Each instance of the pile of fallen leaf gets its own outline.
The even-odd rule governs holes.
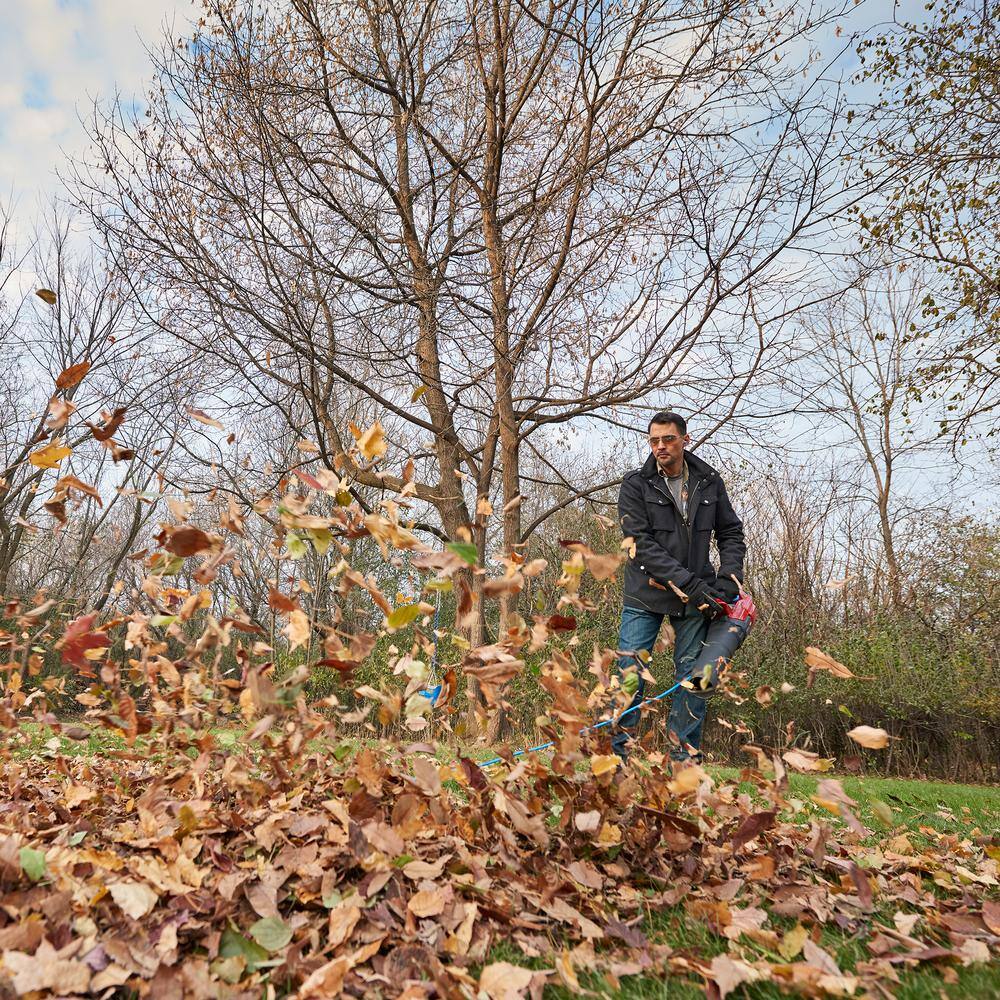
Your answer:
[[[176,503],[145,560],[144,606],[111,618],[80,614],[58,636],[45,634],[46,605],[6,608],[16,627],[0,636],[8,655],[0,714],[4,735],[0,838],[0,991],[4,995],[125,995],[156,998],[293,996],[486,997],[540,996],[547,983],[577,992],[586,973],[615,988],[624,976],[686,977],[722,998],[742,984],[764,981],[807,995],[889,995],[901,969],[934,962],[952,977],[954,965],[988,961],[1000,945],[999,849],[991,831],[946,837],[925,829],[918,847],[900,827],[875,841],[837,780],[826,778],[809,804],[789,794],[786,767],[822,772],[831,764],[802,749],[771,753],[754,746],[740,784],[717,781],[696,764],[674,770],[663,754],[640,754],[626,769],[586,727],[628,703],[607,649],[578,664],[573,646],[552,638],[575,628],[573,613],[592,609],[579,593],[582,575],[609,580],[621,560],[567,542],[558,614],[511,619],[504,635],[430,677],[432,604],[419,600],[394,607],[373,581],[343,562],[335,571],[341,596],[362,587],[385,615],[384,633],[416,627],[411,645],[394,650],[384,685],[352,687],[352,673],[368,659],[379,637],[311,617],[300,585],[272,586],[270,605],[304,665],[278,680],[264,635],[238,608],[212,614],[211,582],[236,556],[229,536],[243,534],[245,513],[230,506],[215,532],[191,523],[191,505]],[[276,523],[280,545],[330,547],[370,534],[389,556],[402,548],[429,575],[428,590],[455,589],[460,630],[475,601],[517,591],[545,566],[512,556],[500,576],[469,584],[484,573],[465,539],[434,551],[417,540],[393,502],[368,515],[349,502],[343,474],[322,470],[298,477],[309,492],[258,505]],[[503,706],[503,685],[523,669],[527,651],[547,656],[539,682],[548,700],[538,726],[555,745],[544,760],[531,756],[486,769],[448,748],[458,676],[476,679],[484,712]],[[59,682],[28,683],[38,672],[38,643],[52,641],[85,683],[79,720],[61,721],[47,703]],[[647,916],[672,906],[705,925],[725,950],[674,950],[649,938]],[[868,955],[848,973],[820,943],[828,925],[852,936]],[[84,740],[99,726],[122,735],[128,748],[85,757],[64,753],[64,740]],[[310,702],[304,683],[317,663],[341,672],[345,694]],[[514,944],[538,966],[532,970],[490,958],[496,944]],[[165,579],[189,558],[200,590],[182,591]],[[884,746],[885,733],[861,726],[851,735],[865,747]],[[221,651],[236,645],[240,677],[220,671]],[[40,752],[25,753],[41,723],[54,733]],[[815,650],[810,670],[846,668]],[[422,693],[435,678],[443,685],[435,702]],[[357,437],[363,450],[379,443],[371,430]]]

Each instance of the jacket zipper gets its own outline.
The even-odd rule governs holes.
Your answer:
[[[655,490],[659,492],[667,498],[679,516],[681,521],[684,525],[688,544],[687,546],[689,559],[690,559],[690,550],[692,537],[690,527],[690,520],[678,506],[672,494],[669,490],[664,491],[658,484],[655,478],[649,481]],[[688,512],[695,510],[694,505],[698,490],[702,483],[702,479],[699,478],[695,483],[693,492],[689,495],[688,504]]]
[[[704,480],[700,478],[695,483],[692,491],[689,495],[688,504],[688,517],[684,519],[687,532],[688,544],[688,560],[690,563],[691,553],[692,538],[691,525],[691,515],[697,513],[697,500],[698,492]]]

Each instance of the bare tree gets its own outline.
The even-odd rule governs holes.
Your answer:
[[[41,289],[15,301],[0,332],[0,345],[6,389],[3,442],[0,448],[0,594],[29,594],[41,589],[52,596],[103,606],[110,595],[120,566],[151,516],[154,505],[147,495],[170,450],[169,416],[163,416],[161,384],[170,373],[153,363],[152,340],[157,331],[135,318],[119,281],[93,256],[73,248],[72,220],[53,211],[34,246],[19,256],[7,245],[8,275],[33,273]]]
[[[846,480],[855,466],[861,470],[861,497],[871,503],[875,511],[890,605],[899,610],[906,598],[903,587],[906,576],[901,566],[907,542],[915,538],[912,521],[937,499],[927,495],[925,469],[932,464],[936,488],[947,492],[957,476],[941,476],[941,440],[938,431],[908,392],[912,377],[919,369],[929,345],[911,335],[920,317],[925,284],[916,272],[901,276],[890,268],[879,268],[862,276],[852,290],[827,307],[803,335],[803,347],[812,344],[801,365],[802,411],[813,416],[818,442],[840,454]]]

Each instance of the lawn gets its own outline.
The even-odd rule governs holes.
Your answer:
[[[893,813],[893,832],[896,836],[904,827],[913,845],[931,845],[940,837],[992,836],[1000,842],[1000,787],[951,784],[937,781],[847,777],[840,777],[845,791],[859,804],[858,817],[875,829],[887,830],[876,813],[879,802],[889,805]],[[958,998],[1000,998],[1000,961],[966,966],[940,966],[901,971],[892,994],[899,1000],[936,1000],[943,996]],[[692,919],[680,905],[649,914],[642,927],[652,941],[667,945],[674,950],[709,955],[724,953],[728,942],[713,933],[703,924]],[[666,980],[638,975],[625,978],[613,987],[601,975],[581,975],[580,984],[600,996],[641,999],[667,997],[679,999],[705,997],[704,983],[678,978]],[[823,929],[821,945],[834,956],[842,970],[851,972],[864,956],[858,935],[848,935],[831,926]],[[545,967],[544,960],[528,958],[514,946],[504,943],[494,948],[489,959],[537,968]],[[809,797],[816,792],[818,779],[810,775],[790,774],[791,793],[809,814]],[[730,996],[759,1000],[787,995],[774,983],[757,983],[738,987]],[[892,926],[892,909],[872,914],[872,932],[879,922]],[[566,987],[554,986],[546,989],[546,997],[563,998],[573,995]],[[735,768],[717,767],[708,769],[717,776],[733,779],[740,773]],[[772,925],[787,931],[795,922],[772,917]],[[747,952],[765,953],[751,942],[746,941]],[[870,843],[887,835],[881,832]]]

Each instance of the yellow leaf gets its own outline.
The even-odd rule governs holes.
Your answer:
[[[614,753],[609,755],[595,755],[591,757],[591,769],[593,774],[598,777],[607,773],[613,773],[619,766],[621,762],[619,757]]]
[[[241,691],[239,698],[239,702],[240,710],[246,722],[252,722],[256,715],[256,710],[252,692],[248,687]]]
[[[602,827],[598,836],[597,842],[600,846],[607,847],[614,846],[620,843],[622,838],[622,832],[619,826],[605,822]]]
[[[57,439],[28,456],[30,463],[38,468],[45,469],[55,469],[61,461],[72,453],[72,449],[64,446]]]
[[[784,936],[778,947],[779,952],[786,961],[792,961],[802,950],[806,940],[810,936],[808,931],[802,924],[797,924],[794,928],[788,931]]]
[[[834,815],[840,815],[840,806],[836,801],[823,798],[817,795],[811,795],[810,798],[815,804]]]
[[[420,398],[427,390],[427,385],[419,385],[413,392],[411,396],[411,402],[413,403],[417,402]]]
[[[402,628],[414,621],[420,615],[420,608],[419,604],[414,603],[401,606],[395,609],[388,615],[386,620],[388,628],[393,630]]]
[[[893,822],[893,813],[891,807],[883,801],[878,799],[872,799],[869,804],[872,812],[885,826],[892,826]]]
[[[668,788],[673,795],[685,795],[695,791],[707,776],[706,772],[697,764],[689,764],[678,771],[673,779],[668,783]]]
[[[555,959],[555,967],[558,975],[563,984],[574,993],[581,993],[580,985],[574,969],[569,951],[564,949],[560,955]]]
[[[359,449],[366,460],[371,461],[386,454],[387,448],[384,431],[380,422],[376,421],[366,431],[362,432],[352,424],[350,428],[356,440]]]

